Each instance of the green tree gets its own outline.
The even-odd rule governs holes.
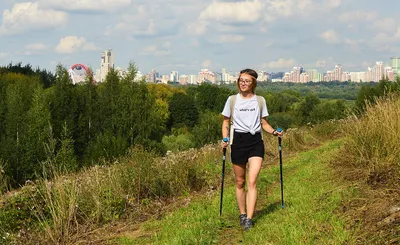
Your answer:
[[[2,146],[3,158],[7,163],[6,170],[12,177],[14,186],[18,184],[22,184],[26,179],[32,177],[32,169],[29,160],[29,150],[25,143],[27,138],[28,126],[27,115],[32,103],[33,95],[32,91],[34,91],[39,85],[38,79],[21,75],[13,75],[9,81],[6,92],[6,106],[7,108],[5,118],[5,135]]]
[[[83,159],[87,148],[90,141],[94,140],[96,136],[101,130],[100,125],[102,118],[99,112],[100,105],[99,104],[99,97],[97,89],[97,85],[94,84],[92,78],[88,77],[84,84],[77,86],[75,91],[77,94],[77,121],[76,134],[74,138],[75,151],[79,160]]]
[[[52,120],[52,125],[55,138],[60,138],[65,123],[70,130],[72,135],[76,135],[75,128],[77,122],[76,118],[77,112],[77,107],[76,92],[74,91],[74,87],[67,71],[67,70],[60,65],[58,65],[56,71],[56,85],[54,86],[54,90],[52,90],[50,108]]]
[[[221,137],[221,131],[222,115],[219,113],[214,112],[210,111],[206,111],[200,115],[199,123],[193,128],[193,132],[192,133],[194,137],[194,141],[197,147],[200,147],[206,144],[211,143],[217,142]]]
[[[60,141],[60,147],[56,155],[56,168],[59,172],[63,173],[66,173],[77,170],[78,165],[74,151],[74,142],[68,130],[66,122],[62,129],[62,131]]]
[[[50,128],[50,121],[51,119],[49,107],[47,103],[46,97],[44,89],[39,86],[39,87],[34,90],[33,97],[32,105],[28,112],[27,117],[27,134],[23,143],[25,146],[27,157],[27,161],[25,167],[24,167],[26,174],[25,178],[32,179],[36,178],[37,174],[41,175],[41,167],[40,163],[46,160],[46,155],[45,142],[49,134],[51,133]]]
[[[315,121],[313,120],[315,119],[311,118],[312,112],[320,102],[320,100],[317,96],[317,95],[313,93],[309,93],[299,105],[299,106],[297,109],[297,114],[301,120],[302,124],[306,124],[307,123]]]
[[[189,127],[193,127],[197,123],[199,114],[194,102],[194,99],[188,95],[184,93],[179,93],[179,92],[174,94],[171,100],[169,105],[170,117],[170,126],[185,125]]]

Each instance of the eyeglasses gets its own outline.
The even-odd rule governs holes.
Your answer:
[[[239,79],[239,83],[242,83],[243,85],[243,83],[247,85],[252,83],[252,80],[245,80]]]

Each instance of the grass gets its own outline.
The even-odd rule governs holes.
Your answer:
[[[127,233],[116,242],[120,244],[254,244],[347,244],[352,243],[352,236],[345,228],[343,219],[335,215],[335,210],[339,207],[343,190],[332,181],[332,170],[328,167],[329,161],[337,152],[342,141],[336,140],[317,149],[301,153],[296,157],[285,161],[284,191],[286,199],[285,209],[281,209],[280,200],[279,173],[279,166],[274,166],[262,170],[259,178],[258,187],[260,192],[257,213],[254,219],[256,225],[250,232],[243,232],[238,223],[238,212],[234,195],[234,186],[230,185],[226,188],[224,197],[223,216],[219,218],[219,193],[215,192],[206,198],[194,201],[187,206],[169,214],[162,219],[144,223],[140,228],[133,233]],[[233,178],[232,174],[226,178]]]
[[[384,97],[376,99],[374,105],[366,104],[366,113],[359,117],[354,117],[343,126],[342,130],[346,136],[346,143],[336,158],[334,164],[340,176],[339,181],[351,181],[354,194],[344,198],[342,215],[348,219],[348,226],[363,226],[363,228],[357,235],[358,244],[400,244],[400,238],[400,155],[400,94],[392,93]]]

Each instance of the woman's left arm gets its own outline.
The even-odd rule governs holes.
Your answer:
[[[261,118],[261,125],[264,131],[266,131],[266,132],[271,134],[275,136],[281,136],[279,137],[283,136],[283,132],[279,132],[274,129],[267,121],[266,118]]]

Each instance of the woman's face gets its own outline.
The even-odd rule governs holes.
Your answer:
[[[244,73],[240,75],[239,80],[239,88],[241,92],[252,92],[253,82],[253,77],[251,75]]]

